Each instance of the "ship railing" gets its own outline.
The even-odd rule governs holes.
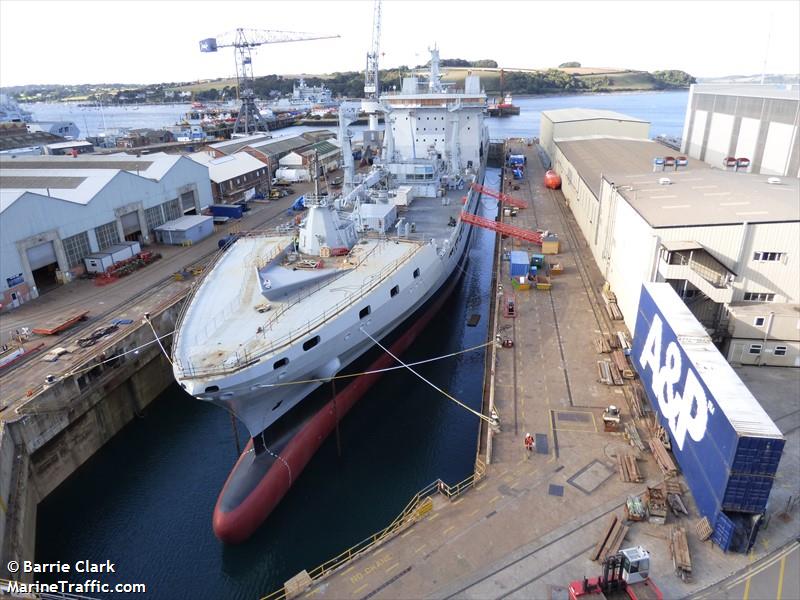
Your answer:
[[[486,465],[480,458],[476,458],[473,473],[457,484],[450,485],[438,478],[416,493],[393,521],[389,525],[307,572],[309,585],[315,583],[374,548],[396,534],[410,527],[433,511],[435,494],[441,494],[452,502],[465,492],[474,487],[485,477]],[[261,600],[285,600],[288,596],[288,590],[284,587],[262,598]]]
[[[228,356],[222,365],[196,368],[190,361],[184,362],[177,359],[173,361],[182,376],[191,378],[213,375],[226,375],[256,363],[263,357],[309,334],[311,331],[340,313],[343,309],[351,305],[368,294],[392,273],[398,270],[418,250],[418,246],[414,246],[400,257],[376,273],[365,277],[359,288],[313,319],[309,321],[300,329],[296,329],[278,338],[270,340],[269,344],[260,348],[258,352],[236,351]],[[279,317],[290,308],[319,290],[329,286],[334,279],[330,279],[315,286],[279,309],[272,315],[266,325],[262,326],[260,335],[265,339]],[[364,259],[374,251],[378,250],[380,246],[365,255]],[[336,277],[343,276],[349,270]],[[357,264],[363,264],[363,260]]]
[[[173,342],[173,350],[177,349],[177,343],[180,330],[192,300],[207,277],[220,261],[227,249],[223,248],[216,252],[204,267],[202,273],[193,283],[177,317]],[[226,306],[209,319],[202,332],[206,340],[215,329],[220,324],[237,308],[241,305],[244,290],[247,283],[247,276],[243,278],[238,292]],[[272,250],[262,262],[267,264],[276,258],[285,249],[279,245]],[[260,231],[240,233],[241,237],[261,237],[270,235]],[[248,270],[260,263],[262,258],[258,257],[248,264]],[[197,334],[192,342],[197,343],[201,342]]]

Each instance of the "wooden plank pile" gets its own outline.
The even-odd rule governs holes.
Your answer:
[[[640,483],[644,481],[644,478],[638,468],[636,455],[628,453],[617,454],[617,463],[618,473],[621,481],[632,483]]]
[[[623,435],[628,440],[631,445],[636,448],[640,451],[645,451],[645,447],[642,441],[636,426],[632,421],[628,421],[625,425],[625,431]]]
[[[619,341],[616,335],[608,334],[602,334],[595,337],[594,343],[598,353],[609,353],[613,350],[619,347]]]
[[[637,403],[640,408],[641,416],[643,416],[650,411],[649,402],[647,398],[641,383],[638,379],[632,382],[632,390]]]
[[[670,549],[676,574],[685,582],[691,581],[692,567],[691,558],[688,545],[688,540],[685,528],[675,526],[672,530],[670,540]]]
[[[590,560],[602,562],[606,558],[618,552],[629,529],[616,515],[611,515],[610,519],[607,525],[603,530],[602,534],[589,556]]]
[[[676,465],[663,445],[659,440],[651,438],[649,441],[649,446],[654,456],[659,467],[666,478],[674,477],[678,471]]]
[[[623,320],[623,316],[618,306],[616,296],[610,289],[607,283],[604,286],[602,295],[604,300],[607,313],[612,320]]]
[[[626,402],[632,415],[636,418],[642,418],[643,416],[642,407],[637,397],[632,388],[624,387],[623,390],[623,395],[625,396]]]
[[[654,414],[647,424],[650,435],[650,437],[659,441],[665,449],[670,450],[671,448],[671,441],[669,436],[664,427],[659,424]]]
[[[614,349],[611,354],[614,363],[624,379],[635,379],[635,374],[628,360],[623,351],[619,349]]]

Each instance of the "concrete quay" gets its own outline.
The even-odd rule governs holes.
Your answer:
[[[530,207],[503,221],[522,227],[554,231],[560,238],[560,253],[547,259],[562,264],[563,274],[552,277],[552,290],[515,291],[517,318],[505,318],[500,305],[492,334],[515,340],[513,348],[497,348],[494,363],[489,365],[484,414],[489,412],[489,398],[500,417],[501,428],[480,443],[479,460],[487,463],[485,475],[469,491],[449,499],[434,491],[431,503],[421,502],[402,524],[355,559],[315,580],[302,594],[306,597],[345,598],[535,598],[566,599],[570,581],[601,574],[601,566],[587,558],[612,513],[621,518],[624,499],[664,480],[650,452],[640,454],[639,467],[646,481],[639,484],[622,482],[617,474],[615,457],[620,451],[635,452],[621,434],[603,432],[601,412],[609,403],[621,407],[623,422],[633,420],[621,387],[598,383],[595,335],[626,330],[622,322],[608,319],[601,295],[604,279],[596,266],[561,193],[543,188],[543,170],[536,145],[509,143],[510,152],[528,156],[525,179],[506,183],[505,192],[527,201]],[[683,494],[691,516],[678,519],[669,514],[666,525],[633,522],[622,547],[641,545],[651,552],[651,576],[667,598],[701,597],[800,598],[800,579],[789,567],[797,563],[800,516],[796,508],[780,514],[800,492],[800,410],[786,398],[797,397],[797,378],[789,369],[757,369],[740,373],[787,437],[787,444],[772,496],[767,524],[750,556],[725,554],[709,542],[700,542],[693,528],[699,515],[689,492]],[[687,528],[695,578],[688,584],[675,575],[667,541],[673,524]],[[503,286],[494,302],[512,290],[507,261],[496,262],[498,284]],[[500,241],[500,252],[518,249],[541,252],[509,238]],[[528,457],[522,442],[527,432],[537,437],[537,450]],[[647,429],[639,422],[639,435],[646,441]]]
[[[152,246],[147,249],[161,252],[164,258],[112,284],[98,288],[92,281],[76,281],[47,293],[0,318],[0,331],[4,338],[16,329],[61,321],[76,313],[89,310],[89,319],[58,335],[37,338],[28,343],[44,343],[45,348],[3,371],[0,377],[0,554],[0,578],[10,578],[5,568],[9,560],[34,560],[37,505],[174,381],[171,368],[159,345],[153,342],[155,329],[168,353],[176,319],[194,278],[177,282],[173,273],[204,264],[217,250],[217,241],[232,230],[253,230],[271,227],[292,219],[285,214],[298,195],[310,191],[308,183],[296,187],[296,194],[275,202],[256,203],[242,220],[217,230],[214,235],[191,247]],[[133,320],[89,348],[77,348],[76,341],[101,325],[106,325],[116,318]],[[72,350],[54,362],[42,362],[44,355],[55,346]],[[142,317],[150,312],[153,329]],[[53,376],[53,384],[44,383],[47,375]]]

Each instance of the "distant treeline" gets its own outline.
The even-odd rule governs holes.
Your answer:
[[[455,58],[441,60],[440,64],[445,71],[449,67],[481,69],[493,69],[481,73],[483,87],[490,93],[534,94],[571,92],[598,92],[636,89],[641,90],[660,90],[689,87],[696,79],[684,71],[676,70],[657,71],[651,73],[639,71],[620,71],[615,73],[573,74],[557,69],[526,72],[505,70],[501,73],[495,60],[485,59],[471,61]],[[192,87],[188,82],[178,83],[174,82],[140,86],[119,84],[43,85],[6,87],[2,91],[23,101],[55,101],[78,97],[89,102],[133,103],[188,100],[189,92],[179,92]],[[363,96],[364,74],[358,70],[319,76],[305,77],[306,84],[313,86],[325,85],[337,97],[359,97]],[[255,91],[258,97],[271,98],[290,95],[297,78],[275,75],[255,78]],[[192,92],[190,99],[204,101],[236,98],[236,90],[229,80],[220,81],[218,87],[212,82],[202,90]],[[413,71],[426,70],[428,64],[410,68],[406,65],[380,72],[382,89],[400,88],[403,78]],[[579,61],[563,62],[560,67],[581,67]],[[460,84],[464,71],[451,74]]]

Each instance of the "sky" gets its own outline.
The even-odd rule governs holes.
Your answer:
[[[800,0],[666,1],[605,1],[383,0],[381,67],[413,66],[428,61],[427,47],[437,43],[442,58],[494,59],[503,67],[546,68],[574,60],[586,67],[610,67],[640,70],[682,69],[697,77],[761,74],[766,59],[766,73],[800,74]],[[108,0],[80,1],[0,0],[0,86],[31,84],[120,83],[158,83],[234,76],[233,50],[224,49],[215,54],[199,53],[199,40],[231,31],[238,27],[339,34],[337,39],[260,46],[253,56],[254,76],[363,70],[372,35],[373,2],[369,0],[314,1]]]

